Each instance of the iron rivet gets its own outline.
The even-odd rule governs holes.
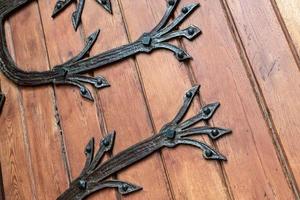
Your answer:
[[[175,1],[173,0],[169,0],[168,3],[171,7],[172,6],[175,4]]]
[[[144,36],[142,40],[143,45],[148,46],[151,44],[152,38],[149,36]]]
[[[190,91],[186,93],[186,97],[189,98],[191,98],[193,95],[194,94]]]
[[[101,3],[105,5],[107,2],[106,0],[101,0]]]
[[[215,137],[219,135],[219,131],[217,129],[213,129],[215,130],[212,130],[211,134],[213,134],[211,135]]]
[[[104,141],[103,139],[103,145],[107,147],[108,145],[109,147],[110,142],[109,141],[105,139]]]
[[[87,186],[87,182],[83,180],[80,180],[79,183],[79,189],[84,190],[85,190]]]
[[[210,157],[212,157],[213,153],[211,150],[205,150],[205,156],[209,158]]]
[[[211,113],[211,109],[207,107],[206,108],[205,107],[203,111],[205,115],[209,115]]]
[[[86,93],[87,95],[87,90],[85,88],[81,88],[80,90],[81,94],[85,95]]]
[[[57,9],[60,9],[62,6],[62,2],[58,2],[56,6]]]
[[[128,189],[128,185],[124,184],[122,185],[122,189],[125,193]]]
[[[178,57],[181,59],[183,59],[185,55],[184,51],[180,51],[179,53],[178,51]]]
[[[86,153],[89,153],[87,154],[91,153],[92,149],[90,146],[87,146],[86,149]]]
[[[189,10],[187,7],[183,7],[182,9],[182,13],[186,14]]]
[[[103,82],[101,78],[98,78],[97,80],[97,84],[100,85],[102,85]]]
[[[169,129],[166,133],[167,138],[172,139],[174,139],[176,134],[176,131],[171,129]]]
[[[191,35],[193,35],[195,33],[195,29],[191,27],[188,29],[188,34]]]

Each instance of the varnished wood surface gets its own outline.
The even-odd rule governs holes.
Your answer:
[[[194,59],[186,63],[179,63],[170,52],[157,51],[149,55],[143,54],[135,57],[93,72],[92,75],[101,75],[107,78],[112,86],[98,91],[92,88],[95,98],[94,104],[83,99],[76,88],[62,86],[58,87],[23,88],[15,86],[1,74],[1,88],[7,98],[0,120],[0,158],[5,198],[9,200],[54,199],[67,188],[69,182],[79,174],[84,164],[85,157],[83,153],[84,147],[91,137],[95,137],[97,142],[108,132],[116,130],[117,134],[113,154],[118,152],[157,132],[163,124],[171,120],[181,104],[182,94],[194,84],[202,84],[200,98],[195,102],[189,114],[196,113],[200,106],[216,101],[221,101],[221,107],[210,124],[231,128],[234,133],[213,143],[203,136],[198,138],[212,145],[228,157],[228,163],[206,162],[197,149],[182,146],[175,149],[166,149],[116,175],[119,179],[143,186],[144,190],[124,197],[112,190],[107,190],[96,194],[89,199],[154,199],[171,200],[228,199],[235,200],[270,199],[285,200],[300,199],[300,72],[300,17],[299,12],[300,0],[182,0],[180,6],[192,2],[199,2],[202,6],[181,27],[195,24],[202,29],[203,35],[192,42],[183,40],[173,41],[187,49]],[[27,70],[44,70],[69,59],[82,49],[86,37],[96,30],[101,29],[100,36],[90,54],[94,55],[104,51],[133,41],[156,25],[164,13],[166,5],[165,0],[112,0],[114,14],[110,15],[94,1],[86,1],[82,19],[82,24],[76,33],[73,29],[70,17],[76,6],[71,6],[53,20],[50,15],[57,0],[39,0],[28,5],[9,19],[5,25],[10,52],[17,63]]]

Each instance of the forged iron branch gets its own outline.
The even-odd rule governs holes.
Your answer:
[[[81,19],[82,13],[84,8],[85,0],[78,0],[76,10],[73,12],[72,17],[72,23],[75,30],[77,30],[78,27],[81,21]],[[73,2],[75,2],[75,0],[58,0],[55,5],[52,15],[53,19],[55,17],[71,4]],[[99,4],[106,10],[110,13],[112,14],[112,9],[110,0],[97,0],[95,1]]]
[[[82,96],[90,100],[94,100],[91,93],[84,84],[90,84],[98,89],[109,86],[109,84],[104,77],[90,77],[82,74],[105,66],[110,64],[136,55],[140,53],[149,53],[157,49],[165,49],[173,52],[179,61],[183,61],[191,58],[191,56],[184,50],[167,42],[170,40],[183,37],[191,40],[198,36],[201,32],[199,28],[193,25],[183,30],[177,30],[177,28],[200,4],[190,4],[182,8],[181,13],[172,21],[168,23],[180,0],[169,0],[167,4],[167,9],[165,14],[157,26],[151,31],[142,35],[137,41],[108,51],[89,58],[84,58],[94,43],[97,37],[99,32],[94,33],[88,38],[86,46],[80,54],[74,58],[60,65],[53,67],[52,70],[40,72],[32,71],[25,71],[16,66],[7,48],[4,27],[4,21],[6,17],[32,0],[0,0],[0,17],[1,25],[0,32],[1,36],[0,41],[2,48],[0,48],[0,70],[11,80],[17,85],[28,86],[36,86],[48,84],[63,85],[72,85],[78,87]]]
[[[219,106],[219,103],[213,103],[206,106],[201,109],[200,112],[193,117],[183,122],[182,121],[188,111],[193,100],[197,94],[200,86],[195,86],[188,91],[184,97],[184,102],[176,117],[162,128],[159,133],[127,149],[112,157],[103,163],[101,161],[105,153],[112,150],[114,141],[115,133],[110,134],[103,139],[100,144],[100,148],[94,156],[94,139],[90,140],[85,149],[86,159],[85,167],[79,177],[74,180],[70,185],[70,186],[57,200],[81,200],[96,192],[106,188],[115,188],[123,195],[138,191],[143,188],[136,185],[122,181],[107,179],[110,177],[118,173],[124,169],[144,159],[155,152],[165,148],[173,148],[182,145],[188,145],[193,146],[202,150],[204,158],[208,160],[226,161],[225,157],[205,143],[189,138],[189,136],[200,135],[208,135],[212,140],[216,140],[232,131],[228,129],[207,126],[199,127],[190,127],[201,121],[211,119]]]
[[[5,98],[5,96],[1,91],[0,89],[0,114],[1,114],[3,106],[4,106]]]

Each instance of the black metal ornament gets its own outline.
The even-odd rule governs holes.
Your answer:
[[[231,133],[231,130],[227,129],[207,126],[199,127],[191,127],[202,120],[206,121],[212,118],[220,104],[218,103],[213,103],[205,106],[194,116],[186,121],[182,121],[188,111],[193,100],[199,90],[200,86],[194,86],[184,95],[184,103],[175,117],[172,121],[163,126],[159,133],[139,143],[134,145],[112,157],[103,163],[101,161],[105,153],[109,152],[113,147],[115,133],[109,134],[100,142],[100,146],[97,152],[95,154],[94,145],[94,139],[90,140],[85,149],[86,159],[85,165],[79,177],[72,182],[69,187],[57,200],[79,200],[84,199],[93,193],[100,191],[106,188],[116,188],[120,194],[124,195],[135,192],[142,189],[142,187],[126,182],[118,180],[107,179],[115,174],[147,157],[155,152],[165,148],[173,148],[182,145],[186,145],[193,146],[202,150],[204,158],[208,160],[226,161],[225,157],[205,143],[189,138],[189,136],[202,135],[208,135],[212,140],[216,140],[225,135]]]
[[[73,12],[72,17],[72,23],[75,30],[77,30],[81,21],[81,19],[82,13],[84,8],[85,0],[78,0],[76,10]],[[58,0],[55,5],[52,15],[53,18],[57,16],[60,13],[73,2],[75,2],[75,0]],[[112,14],[112,8],[110,0],[97,0],[95,1],[99,4],[106,10],[110,13]]]
[[[0,114],[1,114],[3,106],[4,106],[5,100],[5,96],[1,91],[0,89]]]
[[[199,28],[193,25],[183,30],[177,30],[177,28],[195,9],[199,7],[199,3],[193,3],[183,7],[180,14],[172,22],[168,23],[180,0],[169,0],[167,4],[167,9],[165,14],[157,26],[151,31],[142,35],[137,41],[105,52],[89,58],[85,58],[90,49],[94,43],[100,31],[97,31],[88,38],[86,46],[79,55],[66,62],[55,67],[51,70],[39,72],[35,71],[25,71],[16,66],[7,48],[4,27],[4,19],[16,10],[21,8],[32,0],[0,0],[0,20],[1,24],[0,31],[0,42],[1,46],[0,51],[0,69],[5,75],[5,76],[18,85],[25,86],[36,86],[49,84],[60,85],[70,85],[78,87],[82,96],[93,101],[92,94],[84,84],[90,84],[98,89],[109,86],[108,81],[103,77],[92,77],[81,74],[91,71],[136,55],[140,53],[149,53],[157,49],[165,49],[173,52],[179,61],[184,61],[192,58],[185,50],[171,44],[167,41],[177,38],[186,38],[189,40],[196,38],[201,32]]]

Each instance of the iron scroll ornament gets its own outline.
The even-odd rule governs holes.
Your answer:
[[[212,140],[216,140],[225,135],[231,133],[231,130],[227,129],[207,126],[199,127],[191,127],[199,122],[204,120],[206,121],[212,118],[220,104],[216,103],[209,104],[203,107],[198,114],[185,121],[183,119],[188,111],[193,100],[199,90],[200,86],[195,86],[185,93],[184,103],[175,117],[172,121],[163,126],[159,133],[137,144],[132,146],[107,160],[101,164],[101,161],[105,153],[109,152],[113,147],[115,133],[107,135],[100,143],[99,149],[95,154],[94,149],[94,139],[90,140],[85,149],[86,159],[85,165],[79,177],[72,182],[69,187],[57,200],[81,200],[98,191],[108,188],[116,188],[120,194],[124,195],[132,193],[142,189],[142,187],[133,184],[118,180],[112,180],[108,178],[118,173],[124,169],[144,159],[155,152],[165,148],[173,148],[182,145],[187,145],[197,147],[203,151],[203,157],[208,160],[226,161],[225,157],[205,143],[189,138],[189,136],[202,135],[208,135]]]
[[[167,8],[164,16],[155,28],[151,31],[142,35],[139,39],[131,43],[105,52],[89,58],[85,58],[92,47],[98,35],[99,31],[92,34],[88,39],[85,47],[79,55],[64,63],[54,67],[51,70],[39,72],[33,71],[25,71],[16,66],[7,48],[4,27],[4,22],[6,18],[15,11],[21,8],[26,4],[34,0],[0,0],[0,19],[1,23],[0,32],[1,36],[0,40],[1,44],[0,53],[0,69],[5,75],[5,76],[18,85],[25,86],[36,86],[49,84],[60,85],[70,85],[78,87],[82,96],[92,101],[93,99],[91,92],[89,90],[84,84],[90,84],[98,89],[109,86],[108,81],[103,77],[92,77],[82,74],[105,66],[110,64],[136,55],[140,53],[149,53],[157,49],[165,49],[173,52],[179,61],[184,61],[192,58],[185,50],[168,43],[168,41],[177,38],[186,38],[189,40],[196,38],[201,32],[199,28],[193,25],[183,30],[178,30],[177,28],[195,9],[199,7],[199,4],[195,3],[190,4],[182,8],[181,13],[174,20],[169,23],[170,19],[176,8],[180,0],[169,0],[167,4]]]

